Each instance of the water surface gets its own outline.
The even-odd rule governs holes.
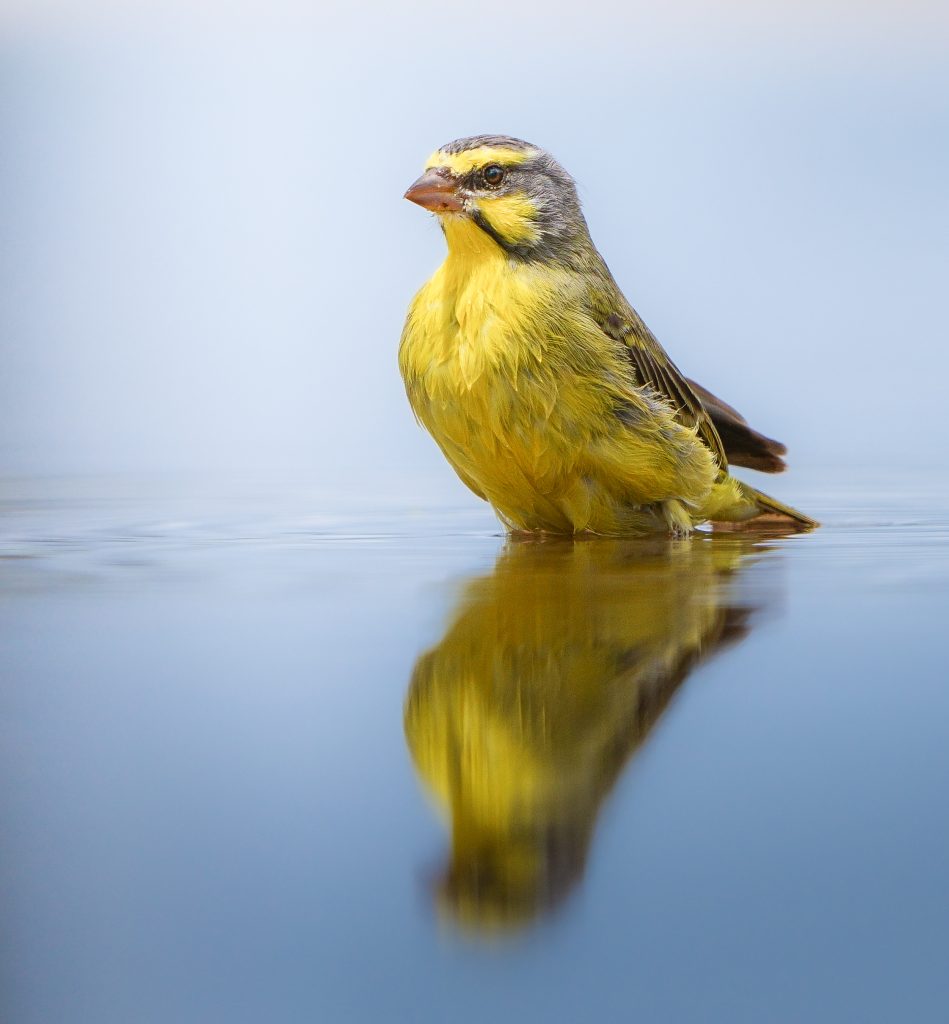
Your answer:
[[[949,505],[935,488],[819,487],[800,504],[826,522],[814,535],[699,535],[688,541],[509,542],[482,507],[354,513],[346,500],[206,494],[9,483],[0,518],[1,1017],[12,1024],[227,1021],[943,1021],[949,997],[949,824],[945,807],[949,772]]]

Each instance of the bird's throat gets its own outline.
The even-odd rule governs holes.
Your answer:
[[[439,217],[448,247],[449,259],[465,262],[479,262],[487,260],[503,261],[507,258],[507,254],[498,241],[467,215],[449,215]]]

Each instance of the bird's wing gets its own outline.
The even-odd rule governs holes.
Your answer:
[[[712,420],[722,441],[729,463],[771,473],[782,472],[787,466],[781,457],[786,453],[786,447],[778,441],[769,438],[750,427],[745,419],[733,408],[693,380],[686,379]]]
[[[631,361],[638,385],[650,388],[674,407],[676,419],[685,426],[696,429],[702,440],[711,451],[720,467],[727,469],[728,457],[714,422],[690,383],[681,373],[635,311],[624,303],[622,309],[594,309],[601,328],[605,334],[624,345]]]

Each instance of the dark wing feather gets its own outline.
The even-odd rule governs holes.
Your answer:
[[[733,408],[693,380],[687,381],[710,416],[721,438],[729,463],[771,473],[783,472],[787,466],[781,457],[786,453],[786,446],[756,431],[748,425],[746,420]]]
[[[638,385],[649,387],[673,406],[677,420],[688,427],[697,429],[699,435],[714,455],[720,467],[726,469],[728,462],[726,451],[712,418],[706,410],[691,384],[681,373],[635,311],[628,306],[622,315],[615,312],[600,318],[601,327],[608,336],[624,344],[635,372]]]

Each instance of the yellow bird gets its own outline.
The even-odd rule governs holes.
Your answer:
[[[457,140],[436,151],[405,197],[436,214],[447,240],[448,257],[411,303],[400,345],[399,362],[411,406],[465,484],[492,505],[506,526],[513,531],[616,535],[665,531],[683,535],[703,521],[739,522],[765,515],[810,529],[816,522],[728,475],[728,462],[772,472],[783,470],[784,446],[753,430],[734,409],[682,375],[623,295],[590,237],[572,178],[546,151],[513,137],[487,135]]]

